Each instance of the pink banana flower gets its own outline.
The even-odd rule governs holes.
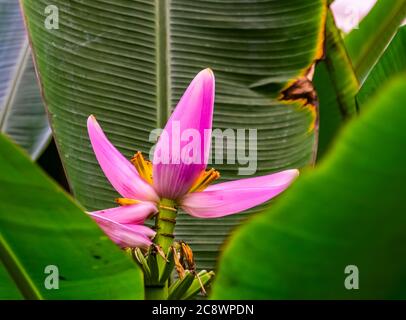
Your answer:
[[[286,189],[299,174],[298,170],[294,169],[263,176],[220,183],[208,186],[220,176],[215,169],[206,170],[210,145],[214,102],[215,82],[213,71],[205,69],[194,78],[185,92],[167,123],[165,128],[157,143],[152,163],[144,159],[139,151],[129,162],[109,141],[93,115],[89,116],[87,124],[90,140],[97,159],[105,175],[115,189],[123,197],[116,200],[120,207],[89,213],[111,239],[123,247],[138,247],[145,248],[151,245],[155,232],[143,225],[145,219],[157,213],[161,199],[173,200],[176,205],[194,217],[205,218],[217,218],[237,213],[256,206],[276,196]],[[176,130],[180,135],[189,129],[199,133],[199,141],[195,146],[192,160],[187,157],[191,154],[178,152],[187,148],[190,141],[176,138]]]

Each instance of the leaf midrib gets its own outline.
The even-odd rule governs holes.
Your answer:
[[[170,95],[169,91],[170,89],[169,69],[170,63],[169,52],[170,54],[169,45],[169,26],[168,21],[170,0],[167,1],[155,0],[156,16],[156,53],[157,57],[156,68],[156,82],[157,104],[157,128],[163,128],[170,114]]]
[[[348,68],[354,72],[355,72],[354,68],[352,64],[344,43],[340,36],[331,11],[329,8],[328,13],[328,22],[326,25],[329,40],[336,49],[335,54],[342,56],[340,57],[348,63]],[[340,113],[344,120],[352,116],[348,109],[351,107],[347,105],[345,100],[344,93],[340,91],[337,82],[336,78],[333,76],[334,72],[334,68],[332,60],[328,51],[325,59],[326,66],[329,72],[329,77],[335,92],[338,94],[336,95]],[[354,79],[357,83],[358,90],[359,88],[359,84],[354,73]]]
[[[0,133],[5,131],[6,118],[7,120],[9,113],[12,109],[12,105],[15,99],[17,91],[24,73],[25,67],[26,69],[27,62],[30,56],[30,51],[29,47],[28,40],[26,39],[21,49],[19,57],[16,66],[15,71],[12,77],[11,84],[4,100],[3,106],[0,109]]]
[[[0,259],[3,263],[10,276],[25,299],[36,300],[43,300],[43,297],[18,258],[13,252],[4,237],[0,233]]]

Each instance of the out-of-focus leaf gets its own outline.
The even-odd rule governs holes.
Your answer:
[[[151,130],[164,126],[170,112],[195,74],[203,68],[212,67],[216,76],[216,99],[214,127],[224,129],[258,129],[258,175],[287,168],[302,167],[312,162],[317,131],[313,129],[315,106],[303,106],[303,100],[279,101],[280,91],[294,80],[302,76],[314,61],[319,58],[323,41],[324,17],[327,6],[324,0],[219,1],[201,0],[143,1],[131,0],[80,1],[50,0],[21,0],[48,109],[50,113],[55,136],[75,196],[88,209],[97,209],[115,206],[114,200],[117,196],[99,168],[89,143],[86,130],[86,119],[89,114],[95,114],[112,142],[129,158],[138,150],[148,153],[154,142],[149,140]],[[181,215],[177,222],[176,235],[193,246],[199,268],[210,269],[214,267],[219,247],[229,230],[243,219],[244,215],[209,221]],[[44,8],[51,4],[59,7],[59,29],[47,30],[44,26]],[[216,164],[225,180],[237,177],[237,165],[230,163],[226,165]],[[240,145],[238,152],[241,156],[246,149]]]
[[[313,82],[319,97],[319,115],[320,113],[319,131],[318,159],[322,158],[331,145],[338,131],[347,120],[356,114],[356,108],[355,97],[359,88],[359,84],[346,51],[341,35],[335,24],[334,18],[329,10],[327,17],[326,30],[326,38],[325,59],[316,66],[315,74]]]
[[[383,54],[366,79],[357,96],[357,100],[360,108],[362,110],[364,105],[376,94],[378,94],[382,87],[395,76],[406,72],[406,26],[402,26],[399,30]]]
[[[358,78],[362,83],[396,32],[401,23],[406,18],[406,1],[402,0],[378,0],[367,16],[362,20],[357,29],[353,29],[350,34],[345,37],[344,41]]]
[[[20,300],[23,298],[15,283],[12,280],[5,267],[0,260],[0,300]]]
[[[138,267],[111,242],[96,225],[70,198],[18,149],[4,136],[0,136],[0,260],[5,266],[10,276],[24,297],[30,299],[143,299],[143,285],[142,274]],[[59,289],[50,290],[45,287],[46,274],[44,269],[49,265],[57,266],[59,273]],[[10,293],[0,289],[1,296],[12,299],[15,295],[15,287],[10,287]],[[4,269],[0,273],[0,281],[5,280]]]
[[[257,216],[232,237],[222,257],[217,278],[213,288],[213,298],[220,299],[338,299],[345,298],[406,299],[406,260],[404,244],[406,240],[406,207],[404,186],[406,179],[406,153],[401,149],[406,140],[404,125],[406,121],[406,84],[403,78],[398,78],[380,91],[362,115],[351,122],[343,131],[334,148],[315,169],[309,170],[265,213]],[[344,284],[349,274],[344,273],[347,265],[355,265],[359,272],[359,290],[347,290]],[[349,278],[350,284],[355,282]]]
[[[31,56],[30,50],[19,7],[18,1],[14,0],[0,0],[0,131],[7,134],[9,136],[29,153],[33,159],[38,158],[50,141],[51,134],[45,109],[41,97]]]

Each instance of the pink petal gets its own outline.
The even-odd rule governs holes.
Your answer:
[[[125,223],[123,224],[132,223],[138,223],[138,224],[142,223],[152,214],[157,212],[157,209],[154,203],[148,202],[141,202],[141,203],[112,208],[93,212],[91,214],[110,219],[118,223]]]
[[[150,185],[141,178],[134,167],[108,140],[94,116],[91,115],[88,119],[87,123],[90,140],[97,159],[105,175],[117,192],[126,198],[156,201],[159,199],[151,185]]]
[[[144,235],[149,238],[153,238],[156,234],[156,232],[150,228],[144,225],[132,224],[126,224],[125,226],[134,232],[143,234]]]
[[[146,249],[152,244],[150,237],[154,237],[155,233],[154,231],[145,226],[137,225],[131,225],[121,224],[109,219],[90,212],[91,217],[95,220],[103,231],[107,234],[110,239],[122,247],[138,247]]]
[[[264,176],[237,180],[213,185],[202,192],[198,192],[187,194],[182,200],[181,205],[184,210],[193,216],[203,218],[215,218],[233,214],[243,211],[261,204],[276,196],[287,188],[298,175],[300,171],[295,170],[288,170],[273,174]]]
[[[215,86],[215,80],[213,72],[209,69],[205,69],[198,74],[189,85],[170,118],[156,146],[153,163],[153,175],[155,188],[161,197],[172,199],[177,199],[186,193],[199,175],[207,167],[208,153],[210,148]],[[188,153],[181,152],[187,150],[187,146],[193,146]],[[188,135],[193,132],[197,135]]]

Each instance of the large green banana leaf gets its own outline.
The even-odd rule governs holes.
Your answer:
[[[143,299],[143,280],[142,273],[137,266],[112,243],[89,217],[53,182],[34,164],[4,136],[0,134],[0,299],[16,299],[22,296],[29,299]],[[49,264],[59,268],[59,289],[47,289],[45,285],[46,276],[45,269]]]
[[[280,91],[305,74],[308,68],[321,56],[326,5],[325,0],[252,1],[166,0],[146,1],[129,0],[81,1],[47,0],[21,0],[33,48],[36,64],[55,136],[72,189],[77,199],[88,209],[97,209],[115,206],[113,199],[117,196],[98,167],[86,133],[86,118],[91,114],[95,114],[111,141],[129,158],[138,150],[148,153],[154,142],[148,140],[152,129],[164,126],[169,114],[189,82],[200,69],[211,67],[217,77],[214,128],[258,128],[258,175],[287,168],[302,167],[312,162],[315,156],[315,143],[317,132],[314,128],[315,106],[303,106],[303,99],[279,101]],[[219,246],[232,227],[239,223],[244,215],[209,221],[200,220],[181,215],[176,228],[177,237],[189,242],[194,249],[200,267],[213,268]],[[44,26],[44,10],[49,4],[59,7],[59,29],[48,30]],[[223,180],[237,177],[237,165],[215,165],[222,172]]]
[[[319,111],[320,115],[318,155],[318,159],[322,158],[332,144],[332,142],[335,138],[337,133],[346,121],[356,114],[356,104],[355,97],[359,89],[359,84],[346,50],[340,32],[337,28],[331,11],[328,11],[326,25],[326,40],[325,59],[316,66],[314,80],[313,80],[319,99]]]
[[[29,46],[20,10],[18,1],[14,0],[0,0],[0,131],[8,135],[28,152],[34,160],[39,156],[48,144],[51,134],[45,109],[41,97],[32,60]]]
[[[404,74],[406,71],[406,26],[402,26],[399,30],[385,51],[367,77],[357,96],[357,100],[360,108],[362,110],[365,104],[376,94],[380,91],[381,87],[385,85],[389,81],[398,74]]]
[[[213,288],[213,298],[226,299],[248,298],[253,299],[312,299],[348,299],[369,298],[406,299],[406,258],[404,245],[406,241],[406,205],[405,201],[406,153],[401,149],[406,140],[404,125],[406,121],[406,84],[403,76],[381,89],[362,114],[347,126],[331,151],[316,168],[305,173],[277,202],[271,209],[254,219],[231,238],[230,243],[223,255],[220,263],[218,276]],[[357,285],[355,269],[346,274],[346,266],[356,266],[358,270],[358,289],[347,290],[349,284]]]
[[[376,62],[396,32],[401,23],[406,17],[406,1],[402,0],[378,0],[375,5],[368,14],[361,22],[358,28],[352,30],[345,38],[345,44],[357,75],[362,84],[369,72]]]

